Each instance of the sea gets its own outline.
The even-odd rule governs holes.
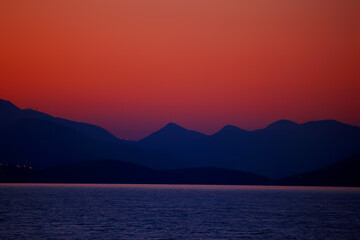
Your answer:
[[[308,187],[244,186],[180,185],[83,184],[0,184],[0,239],[65,239],[200,239],[301,239],[332,240],[360,239],[360,188]]]

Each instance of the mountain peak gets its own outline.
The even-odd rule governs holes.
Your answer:
[[[275,122],[271,124],[266,128],[272,128],[276,127],[274,128],[281,127],[291,127],[299,125],[295,122],[289,120],[283,119],[281,120],[275,121]]]
[[[306,122],[304,125],[315,125],[322,124],[324,126],[329,126],[334,125],[332,126],[336,125],[338,126],[342,125],[346,125],[350,126],[347,124],[343,123],[336,120],[328,119],[324,120],[319,120]]]
[[[186,141],[194,138],[197,139],[206,137],[206,135],[195,131],[186,129],[175,123],[169,123],[156,132],[141,140],[142,142],[151,141],[162,141],[167,144],[168,143],[170,143],[176,139],[176,141],[180,139],[182,140],[186,139]]]
[[[20,110],[19,108],[9,101],[1,99],[0,100],[0,111],[15,111]]]
[[[224,126],[221,130],[221,131],[226,130],[224,131],[233,130],[242,130],[242,129],[236,126],[232,125],[228,125]]]
[[[181,126],[175,123],[171,122],[170,122],[166,124],[165,127],[172,128],[176,127],[177,128],[183,128]]]
[[[225,136],[227,137],[236,135],[248,132],[248,131],[242,129],[236,126],[232,125],[225,125],[221,130],[214,134],[212,135],[215,136]]]
[[[160,131],[164,130],[167,131],[186,131],[188,130],[175,123],[169,122],[171,123],[166,124]]]
[[[232,125],[227,125],[223,127],[218,133],[220,132],[223,133],[238,133],[247,132],[247,131],[236,126]]]

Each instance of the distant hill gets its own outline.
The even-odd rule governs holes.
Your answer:
[[[279,178],[318,169],[329,165],[360,152],[360,128],[338,122],[333,120],[313,121],[301,124],[286,120],[280,120],[263,129],[252,131],[243,130],[234,126],[226,126],[218,132],[212,135],[206,135],[193,131],[187,130],[175,124],[167,125],[162,129],[140,141],[139,144],[146,149],[160,150],[169,154],[180,160],[182,164],[191,167],[202,167],[209,166],[248,171],[273,178]]]
[[[360,187],[360,155],[357,155],[344,160],[343,160],[332,165],[315,171],[309,172],[286,178],[276,181],[276,184],[283,185],[290,185],[313,186],[349,186]]]
[[[115,160],[106,160],[90,161],[78,163],[66,164],[46,169],[31,169],[27,166],[19,165],[12,165],[0,163],[0,182],[39,183],[110,183],[165,184],[203,184],[226,185],[278,185],[301,186],[343,186],[360,187],[360,155],[357,155],[332,165],[318,170],[289,177],[277,180],[273,180],[259,175],[246,172],[219,168],[185,168],[170,170],[156,170],[131,163]]]
[[[136,143],[119,139],[100,127],[84,123],[75,122],[63,119],[53,117],[43,113],[31,110],[21,110],[11,103],[1,99],[0,104],[0,158],[1,162],[16,164],[27,165],[40,169],[55,166],[62,164],[108,158],[132,162],[161,169],[167,168],[180,167],[175,159],[168,155],[154,152],[150,150],[146,151],[136,146]]]
[[[132,183],[155,184],[197,184],[252,185],[262,185],[271,183],[268,178],[245,172],[216,168],[200,168],[169,170],[156,170],[131,163],[113,160],[103,160],[101,161],[94,161],[63,165],[47,169],[37,170],[22,167],[10,166],[0,166],[0,182],[35,182],[58,183]]]

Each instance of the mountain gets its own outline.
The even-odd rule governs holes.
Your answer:
[[[220,131],[214,134],[213,133],[213,138],[226,139],[230,139],[232,138],[236,140],[239,137],[243,135],[245,135],[249,133],[249,131],[245,130],[242,129],[235,126],[230,125],[226,125],[228,126],[223,127]]]
[[[142,140],[141,142],[148,146],[163,148],[172,147],[173,145],[177,145],[177,147],[184,148],[188,147],[193,144],[206,139],[207,135],[194,131],[188,130],[174,123],[169,123],[158,131],[153,133],[148,137]]]
[[[170,170],[156,170],[138,165],[132,163],[114,160],[103,160],[99,161],[92,161],[72,164],[68,164],[42,170],[36,170],[21,166],[8,166],[0,165],[0,182],[44,182],[49,183],[53,182],[60,183],[116,183],[169,184],[196,184],[251,185],[262,185],[269,184],[270,180],[265,177],[245,172],[216,168],[198,168]]]
[[[1,100],[0,103],[0,158],[2,162],[24,165],[29,165],[35,168],[45,168],[62,164],[92,160],[109,158],[119,160],[132,162],[161,169],[166,168],[179,167],[176,160],[170,156],[152,151],[146,151],[136,146],[135,143],[119,139],[100,127],[84,123],[75,122],[59,118],[55,118],[49,115],[39,112],[31,110],[21,110],[9,102]]]
[[[143,148],[160,150],[169,154],[180,160],[183,164],[189,167],[204,167],[208,166],[247,171],[273,178],[280,178],[318,169],[329,165],[360,152],[360,128],[338,122],[333,120],[313,121],[302,124],[298,124],[288,120],[280,120],[263,129],[252,131],[243,130],[234,126],[226,126],[218,132],[212,135],[206,135],[185,129],[176,125],[182,131],[169,131],[169,125],[138,142]]]
[[[276,182],[276,184],[283,185],[290,185],[313,186],[347,186],[360,187],[360,155],[357,155],[341,161],[334,164],[318,170],[282,179]]]
[[[10,102],[0,99],[0,156],[1,162],[31,166],[38,169],[101,159],[111,159],[129,162],[160,170],[180,168],[221,168],[249,172],[275,179],[291,176],[323,168],[356,154],[360,154],[360,128],[332,120],[312,121],[300,124],[287,120],[276,121],[265,128],[253,131],[247,131],[231,125],[226,126],[212,136],[186,129],[174,123],[169,123],[160,130],[137,142],[119,139],[104,129],[94,125],[54,117],[47,114],[29,109],[22,110]]]
[[[0,163],[0,182],[43,183],[127,183],[150,184],[202,184],[235,185],[279,185],[302,186],[343,186],[360,187],[360,155],[356,155],[324,168],[315,171],[304,173],[274,181],[259,175],[240,171],[218,168],[204,167],[206,168],[186,168],[170,170],[156,170],[131,163],[117,160],[100,160],[66,164],[41,170],[37,169],[32,169],[27,166],[19,165],[12,165]]]
[[[9,124],[17,120],[22,119],[37,119],[50,121],[57,124],[70,127],[75,129],[85,135],[99,141],[110,143],[116,143],[122,140],[117,138],[109,132],[104,129],[99,127],[95,125],[79,122],[71,121],[64,119],[60,118],[56,118],[44,113],[30,109],[26,109],[22,110],[10,102],[0,99],[0,126],[2,125]]]
[[[206,152],[205,149],[198,148],[200,144],[207,140],[207,135],[194,131],[188,130],[174,123],[169,123],[158,131],[153,133],[148,137],[138,142],[139,146],[149,151],[151,150],[156,151],[162,151],[174,156],[175,155],[182,160],[181,164],[184,166],[199,167],[211,166],[206,162],[199,162],[203,157],[202,155]]]
[[[45,170],[46,175],[50,178],[52,182],[84,183],[146,183],[151,182],[158,177],[158,171],[150,168],[127,162],[112,160],[102,160],[100,161],[92,161],[62,165]]]
[[[220,168],[210,167],[204,167],[200,168],[188,168],[169,170],[163,171],[161,176],[166,180],[162,183],[173,184],[202,184],[225,185],[268,185],[272,182],[268,178],[255,174],[242,171],[232,170]]]

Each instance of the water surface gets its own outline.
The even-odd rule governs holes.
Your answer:
[[[360,239],[360,189],[356,188],[242,186],[165,185],[72,184],[0,184],[0,239],[7,239]]]

